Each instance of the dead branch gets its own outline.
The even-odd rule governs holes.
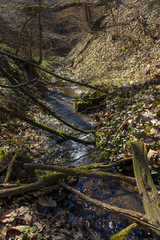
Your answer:
[[[55,73],[49,71],[43,68],[35,63],[20,57],[14,55],[10,53],[2,51],[3,50],[0,50],[0,54],[5,55],[15,60],[20,60],[18,61],[24,62],[43,71],[55,77],[71,83],[72,83],[82,86],[89,88],[105,93],[105,92],[100,89],[97,88],[93,86],[83,83],[78,82],[71,79],[67,77],[62,76]]]
[[[35,79],[34,80],[24,83],[12,86],[10,85],[6,85],[0,84],[0,87],[5,88],[17,88],[26,86],[32,83],[34,83],[38,81],[39,80]]]
[[[59,131],[49,127],[45,125],[35,121],[34,120],[27,117],[19,113],[12,110],[1,105],[0,104],[0,109],[1,111],[6,113],[19,119],[24,121],[25,122],[29,123],[31,125],[39,128],[44,130],[57,136],[59,136],[66,140],[69,139],[70,139],[77,142],[85,144],[89,144],[91,145],[95,143],[91,141],[87,141],[80,139],[79,139],[71,135]]]
[[[46,165],[40,165],[34,164],[26,163],[23,165],[25,169],[37,169],[53,171],[60,172],[70,175],[80,177],[85,177],[94,178],[110,180],[110,181],[115,180],[124,181],[129,183],[134,184],[136,183],[134,178],[130,177],[127,177],[122,175],[114,174],[106,172],[102,172],[87,170],[82,169],[78,168],[69,168],[60,166]]]
[[[25,90],[22,86],[20,86],[20,90],[26,95],[34,102],[39,105],[42,109],[57,119],[66,125],[77,131],[82,132],[87,134],[95,132],[95,130],[84,130],[74,125],[69,123],[63,119],[63,118],[59,116],[53,111],[51,109],[49,106],[47,106],[44,104],[30,93]],[[16,79],[10,74],[1,66],[0,67],[0,71],[3,75],[3,76],[7,78],[11,83],[16,84],[18,83],[17,79]]]
[[[123,217],[128,218],[136,222],[152,229],[154,229],[160,233],[160,227],[158,227],[155,225],[150,223],[150,219],[147,218],[142,214],[138,212],[136,212],[132,210],[124,209],[114,206],[112,206],[108,204],[103,202],[89,197],[77,190],[71,187],[65,183],[63,182],[59,182],[58,185],[76,194],[81,198],[86,201],[98,207],[99,208],[101,208],[106,211],[123,216]]]
[[[60,173],[58,173],[56,174],[43,179],[36,182],[20,186],[7,189],[0,190],[0,199],[6,197],[10,197],[15,195],[22,194],[26,192],[28,192],[42,188],[50,184],[54,184],[58,181],[63,178],[65,178],[65,175]]]

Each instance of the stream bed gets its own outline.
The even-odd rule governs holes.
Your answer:
[[[90,240],[94,239],[99,240],[110,239],[111,236],[117,233],[132,223],[128,220],[117,215],[111,214],[100,209],[95,208],[94,206],[84,201],[78,197],[68,192],[63,201],[60,201],[54,213],[55,216],[60,213],[66,211],[68,212],[66,219],[66,226],[70,226],[70,231],[77,229],[81,229],[81,234],[76,236],[78,238],[70,238],[69,236],[63,239],[75,239],[79,240],[84,239]],[[87,178],[80,178],[73,187],[90,197],[103,201],[111,205],[144,213],[144,211],[139,194],[118,182]],[[53,78],[53,86],[45,94],[44,101],[67,121],[72,124],[76,125],[80,128],[87,130],[96,128],[96,123],[92,117],[77,113],[74,108],[74,102],[81,92],[80,87],[63,81],[57,81],[57,79]],[[54,135],[52,138],[55,162],[52,164],[65,164],[68,166],[80,166],[92,163],[96,161],[95,157],[96,153],[92,154],[95,146],[88,146],[69,140],[64,141]],[[140,239],[152,239],[151,234],[141,230],[136,230],[130,234],[127,239],[137,240]],[[48,124],[58,130],[73,134],[73,130],[58,121],[55,119]],[[74,131],[76,135],[80,138],[88,140],[95,138],[94,134],[88,134],[78,133]],[[61,75],[64,71],[63,68],[59,70]],[[111,168],[110,172],[114,172],[115,170]],[[48,158],[50,158],[49,154]]]

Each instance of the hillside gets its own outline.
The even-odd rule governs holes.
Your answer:
[[[90,81],[99,84],[112,84],[117,86],[126,85],[131,85],[137,83],[142,83],[148,80],[159,77],[160,71],[160,61],[159,63],[160,55],[160,14],[159,16],[160,8],[159,1],[132,1],[128,0],[117,6],[111,5],[106,9],[105,18],[102,22],[99,29],[93,31],[89,31],[83,39],[71,52],[66,60],[67,63],[73,66],[73,71],[77,76],[79,78],[84,81]]]

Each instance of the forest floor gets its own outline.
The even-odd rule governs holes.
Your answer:
[[[93,108],[90,112],[97,122],[96,139],[100,154],[100,158],[95,161],[112,162],[126,158],[131,157],[131,153],[130,142],[140,140],[147,145],[149,164],[152,175],[156,184],[160,185],[160,152],[159,154],[160,136],[160,65],[159,61],[160,57],[160,41],[159,32],[160,20],[157,5],[148,7],[146,1],[134,1],[134,5],[128,1],[128,4],[114,10],[112,14],[108,14],[102,23],[103,31],[93,32],[89,30],[86,37],[76,45],[81,36],[77,34],[63,56],[63,60],[71,66],[69,70],[74,75],[83,82],[89,82],[93,85],[97,85],[102,90],[107,90],[105,102],[105,107],[100,110]],[[87,222],[83,221],[72,225],[68,220],[71,216],[69,210],[62,209],[62,203],[68,193],[64,191],[56,188],[51,191],[46,189],[46,193],[36,192],[6,200],[2,200],[0,208],[0,226],[1,232],[0,239],[21,239],[64,239],[69,240],[94,239],[93,233],[87,230]],[[53,142],[50,134],[45,134],[41,131],[17,119],[10,118],[6,115],[1,114],[0,143],[1,150],[0,155],[1,160],[7,152],[17,149],[24,150],[37,163],[49,163],[51,157],[53,152]],[[29,103],[24,96],[0,90],[1,101],[14,110],[24,112],[32,118],[44,120],[50,122],[51,118],[37,106]],[[133,167],[127,164],[116,169],[126,175],[133,175]],[[87,90],[81,97],[82,101],[95,94],[92,90]],[[42,92],[45,86],[41,83],[37,94],[37,98],[42,97]],[[62,48],[54,52],[58,54],[62,51],[67,38],[62,43]],[[47,75],[41,75],[41,81],[48,78],[47,82],[51,80]],[[66,58],[66,56],[69,50],[73,47],[72,44],[76,46]],[[19,180],[24,180],[26,176],[22,174]],[[12,35],[13,28],[9,25],[10,34]],[[140,10],[140,18],[137,17],[138,9]],[[6,79],[2,78],[2,83],[6,83]],[[1,183],[5,176],[1,176]],[[43,64],[49,68],[45,61]],[[77,24],[81,21],[82,14]],[[62,18],[57,14],[57,19]],[[57,41],[52,39],[54,44]],[[2,44],[1,49],[5,49]],[[127,27],[124,26],[127,21]],[[14,36],[17,37],[14,30]],[[72,15],[73,11],[69,13]],[[23,96],[23,103],[21,100]]]

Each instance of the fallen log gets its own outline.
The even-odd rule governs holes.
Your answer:
[[[69,168],[60,166],[50,165],[41,165],[26,163],[25,162],[23,166],[25,170],[26,169],[38,169],[52,171],[61,172],[66,174],[69,175],[80,177],[86,177],[93,178],[104,179],[112,181],[113,180],[124,181],[129,183],[134,184],[136,183],[135,179],[131,177],[128,177],[121,175],[106,172],[102,172],[87,170],[82,169],[78,168]]]
[[[87,169],[85,170],[98,168],[102,169],[106,169],[114,167],[119,166],[122,164],[123,165],[127,163],[132,162],[132,157],[130,157],[128,158],[122,159],[112,163],[106,164],[105,162],[103,163],[95,163],[91,164],[78,167],[76,168],[79,169],[77,168],[82,169]]]
[[[114,235],[109,239],[111,240],[126,240],[128,235],[139,226],[138,225],[137,223],[134,223],[130,225],[129,226],[118,233]]]
[[[0,190],[0,199],[6,197],[10,197],[15,195],[22,194],[26,192],[28,192],[42,188],[50,184],[56,184],[60,179],[65,178],[65,174],[57,173],[53,175],[45,178],[36,182],[22,185],[23,186],[14,187],[7,189]]]
[[[36,121],[21,114],[12,110],[1,105],[0,106],[0,110],[8,114],[26,122],[33,126],[37,127],[44,130],[57,136],[59,136],[66,140],[69,139],[73,140],[73,141],[85,144],[89,144],[91,145],[95,144],[95,143],[91,141],[87,141],[80,139],[68,134],[59,131],[49,127]]]
[[[128,218],[138,223],[143,225],[144,226],[148,227],[157,231],[160,233],[160,225],[159,227],[151,223],[150,224],[150,219],[147,218],[142,214],[138,212],[136,212],[132,210],[124,209],[114,206],[112,206],[108,204],[103,202],[96,199],[91,198],[87,196],[79,191],[71,187],[65,183],[63,182],[59,182],[58,184],[59,186],[64,188],[72,192],[77,195],[84,200],[98,207],[99,208],[101,208],[106,211],[116,214],[118,214],[126,218]]]
[[[158,192],[155,186],[149,170],[147,155],[147,151],[145,146],[143,142],[135,142],[131,144],[133,157],[133,164],[135,176],[139,192],[142,197],[142,200],[146,216],[149,220],[149,223],[153,224],[159,228],[160,228],[160,198],[158,194]],[[154,239],[160,239],[160,232],[154,231],[153,230],[153,235]]]
[[[21,91],[34,102],[37,104],[45,111],[49,114],[56,118],[57,119],[61,122],[75,130],[79,131],[80,132],[87,133],[87,134],[95,132],[95,130],[86,130],[79,128],[78,127],[74,125],[69,123],[63,119],[63,118],[59,116],[53,111],[52,110],[49,106],[47,106],[44,104],[30,93],[26,91],[23,87],[24,86],[29,83],[23,83],[25,84],[15,85],[18,86]],[[0,67],[0,71],[3,75],[6,78],[13,84],[18,84],[19,82],[1,66]],[[13,89],[16,86],[12,86]],[[30,83],[33,81],[28,82]]]

